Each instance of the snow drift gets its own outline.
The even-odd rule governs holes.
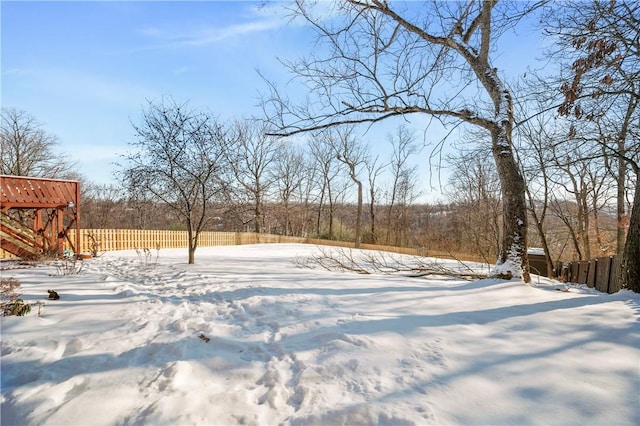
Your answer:
[[[186,250],[160,250],[157,264],[130,252],[113,252],[88,261],[79,275],[56,276],[49,265],[3,271],[3,278],[13,276],[21,282],[24,301],[46,303],[39,317],[35,307],[27,317],[2,317],[1,424],[167,424],[324,424],[639,424],[640,296],[633,293],[604,294],[573,285],[565,292],[555,291],[561,284],[536,277],[531,287],[516,281],[487,280],[465,281],[444,276],[419,278],[378,274],[365,275],[296,268],[294,259],[311,256],[316,247],[288,244],[205,248],[198,249],[195,266],[186,264]],[[47,301],[47,289],[58,291],[60,300]]]

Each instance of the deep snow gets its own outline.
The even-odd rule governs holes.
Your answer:
[[[536,277],[531,287],[516,281],[485,280],[469,281],[447,277],[411,278],[403,275],[361,274],[296,268],[294,260],[318,253],[315,246],[285,244],[200,248],[196,254],[196,265],[186,265],[186,250],[160,250],[157,265],[132,251],[112,252],[88,261],[79,275],[57,276],[53,265],[2,271],[3,278],[14,277],[20,280],[25,301],[46,303],[39,318],[35,306],[27,317],[2,317],[1,397],[2,425],[21,424],[225,424],[567,424],[640,425],[640,295],[625,291],[609,296],[581,286],[569,286],[567,292],[555,290],[565,285]],[[61,300],[47,301],[47,289],[57,290]]]

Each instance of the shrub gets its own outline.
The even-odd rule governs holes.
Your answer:
[[[30,305],[25,303],[19,296],[17,291],[21,284],[14,278],[9,278],[0,280],[0,306],[3,316],[10,316],[14,315],[19,316],[23,316],[29,313],[31,309]]]
[[[155,259],[153,258],[153,254],[149,248],[145,248],[141,250],[136,249],[136,253],[140,262],[143,267],[148,268],[153,268],[157,267],[159,255],[160,247],[159,242],[156,246],[156,250]]]
[[[102,246],[102,242],[98,237],[91,233],[90,232],[87,236],[89,240],[89,251],[94,258],[97,257],[101,256],[104,252],[101,248]]]
[[[83,261],[78,259],[77,257],[73,256],[74,257],[69,257],[59,260],[51,262],[51,265],[56,269],[56,273],[51,275],[65,276],[74,275],[80,274],[84,266]]]

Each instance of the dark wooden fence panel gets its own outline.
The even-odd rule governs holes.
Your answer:
[[[596,266],[594,275],[595,279],[595,288],[599,291],[604,292],[608,292],[609,282],[610,281],[611,265],[612,257],[602,257],[595,260]]]
[[[543,276],[547,276],[547,270],[546,259],[544,255],[534,254],[529,254],[529,265],[531,273]]]
[[[577,283],[581,284],[585,284],[587,283],[587,279],[589,267],[589,261],[581,261],[580,263],[579,261],[578,275],[578,279]]]
[[[603,257],[589,261],[578,261],[570,263],[566,266],[567,276],[567,281],[578,284],[585,284],[600,291],[610,293],[614,293],[620,290],[621,286],[619,282],[619,274],[621,263],[621,256],[611,256],[609,257]]]
[[[570,264],[569,265],[569,274],[568,281],[571,282],[578,282],[578,278],[579,262],[574,262]]]
[[[598,262],[597,259],[588,262],[587,273],[587,278],[586,282],[587,286],[591,288],[595,287],[595,279],[596,271],[598,266]]]
[[[613,257],[611,267],[611,271],[609,284],[609,288],[608,292],[613,293],[618,292],[621,288],[621,284],[619,279],[622,260],[622,256],[618,255]]]

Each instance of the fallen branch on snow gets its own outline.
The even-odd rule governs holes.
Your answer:
[[[319,253],[309,258],[298,258],[295,262],[299,268],[319,268],[331,271],[342,271],[355,272],[360,274],[383,273],[387,274],[406,273],[410,277],[418,277],[438,275],[443,276],[450,276],[467,280],[473,280],[486,278],[487,274],[477,272],[467,265],[460,261],[456,262],[461,268],[457,270],[434,261],[426,262],[426,258],[415,256],[397,256],[387,253],[372,251],[365,251],[341,248],[328,249],[319,247]]]

